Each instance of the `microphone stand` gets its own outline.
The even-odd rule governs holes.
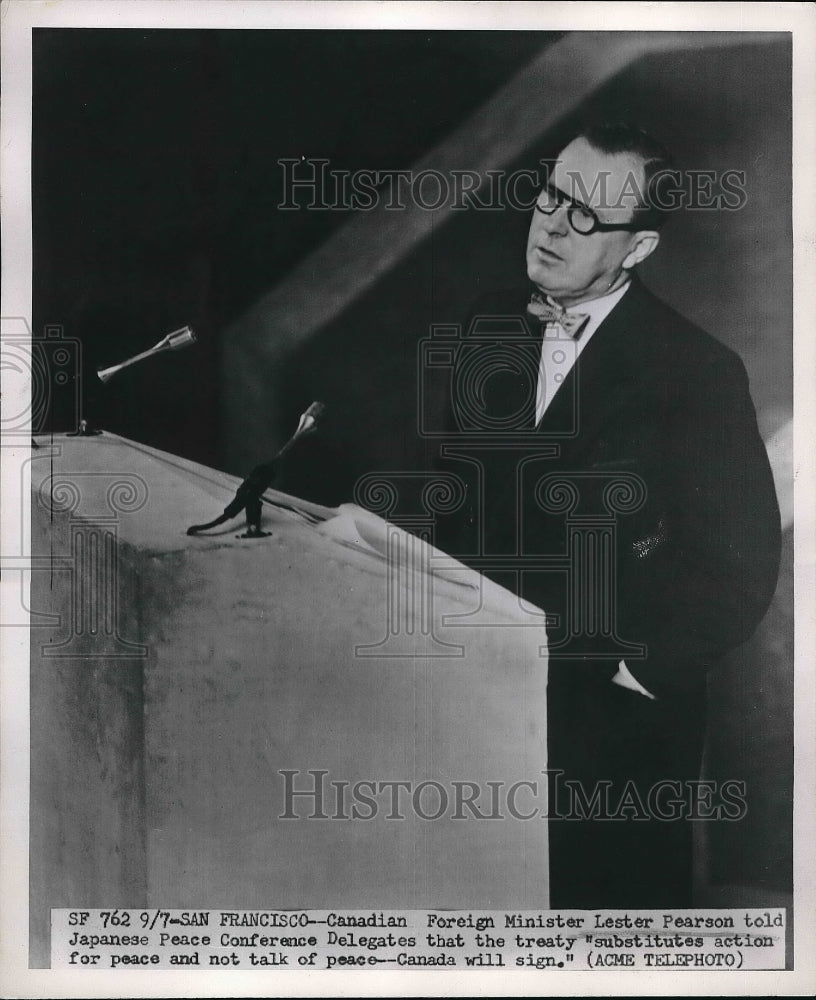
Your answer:
[[[147,358],[168,350],[179,350],[196,343],[196,336],[193,329],[189,326],[185,326],[177,330],[171,332],[151,348],[135,355],[118,364],[102,369],[97,369],[97,375],[101,383],[105,384],[114,376],[124,369]],[[102,434],[101,430],[94,428],[84,416],[84,405],[83,414],[76,430],[69,432],[67,436],[96,436]],[[83,392],[83,404],[85,399]]]
[[[274,479],[276,465],[300,438],[316,429],[317,422],[325,410],[324,404],[314,401],[301,416],[297,429],[272,460],[256,466],[238,488],[233,499],[218,517],[207,523],[190,526],[186,533],[191,536],[218,526],[235,517],[242,511],[246,512],[247,531],[237,537],[244,538],[267,537],[270,533],[261,530],[262,494],[271,486]]]

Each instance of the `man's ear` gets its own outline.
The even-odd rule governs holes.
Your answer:
[[[660,234],[656,231],[638,231],[634,236],[634,244],[626,257],[621,264],[624,269],[630,269],[643,261],[655,251],[660,241]]]

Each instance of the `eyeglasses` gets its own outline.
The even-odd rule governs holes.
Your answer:
[[[585,205],[575,202],[559,189],[551,184],[546,184],[539,196],[535,206],[536,210],[546,215],[552,215],[559,207],[566,206],[568,220],[573,230],[582,235],[588,235],[598,232],[623,231],[637,232],[644,228],[642,224],[634,222],[618,224],[603,223],[592,209]]]

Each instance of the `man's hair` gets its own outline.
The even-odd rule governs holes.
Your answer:
[[[587,124],[576,133],[575,138],[583,138],[598,151],[611,154],[623,153],[635,156],[642,161],[644,176],[641,206],[635,209],[634,220],[642,224],[643,229],[659,229],[669,214],[661,205],[658,188],[661,178],[675,169],[673,158],[667,148],[658,140],[643,128],[635,124],[620,122]]]

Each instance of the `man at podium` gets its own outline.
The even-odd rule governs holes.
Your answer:
[[[562,150],[535,203],[526,250],[527,282],[479,300],[463,337],[451,381],[452,426],[457,443],[447,457],[466,458],[473,473],[467,503],[451,534],[438,544],[496,578],[548,614],[549,670],[548,711],[551,907],[680,907],[692,905],[692,820],[730,817],[716,790],[698,791],[706,712],[706,674],[721,656],[750,637],[767,609],[776,585],[780,548],[780,520],[771,472],[757,424],[744,365],[735,353],[651,294],[638,280],[637,267],[658,248],[674,181],[667,152],[654,138],[632,125],[606,125],[582,131]],[[474,359],[487,342],[502,362],[488,378]]]

